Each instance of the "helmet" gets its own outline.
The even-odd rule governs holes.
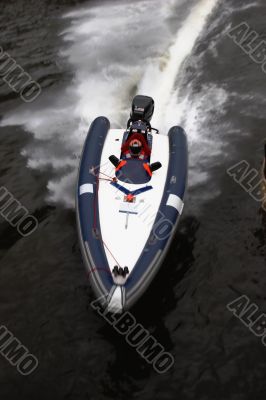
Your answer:
[[[139,156],[141,152],[142,148],[142,144],[140,140],[136,139],[134,139],[130,141],[129,145],[130,153],[134,156]]]

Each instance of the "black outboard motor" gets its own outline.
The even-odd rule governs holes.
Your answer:
[[[132,102],[132,109],[129,121],[128,122],[128,128],[130,125],[130,123],[141,120],[142,121],[146,123],[149,128],[150,128],[150,121],[153,115],[154,111],[154,101],[151,97],[139,95],[135,96]]]

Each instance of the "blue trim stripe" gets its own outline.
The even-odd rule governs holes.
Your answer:
[[[135,196],[139,194],[143,193],[149,190],[153,189],[153,187],[151,186],[145,186],[142,188],[137,189],[133,191],[131,191],[127,189],[121,185],[115,182],[110,182],[111,185],[115,187],[121,191],[125,194],[128,195],[130,194]]]

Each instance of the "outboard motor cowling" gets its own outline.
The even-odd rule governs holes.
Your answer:
[[[132,104],[132,109],[130,117],[130,121],[132,122],[140,120],[149,123],[153,115],[154,111],[154,101],[151,97],[140,95],[138,95],[134,97]]]

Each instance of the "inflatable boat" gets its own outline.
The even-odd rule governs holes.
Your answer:
[[[126,129],[110,129],[109,119],[99,116],[91,124],[84,146],[80,164],[76,197],[76,211],[79,240],[84,263],[94,292],[103,307],[113,312],[121,312],[128,309],[138,300],[148,287],[162,263],[175,233],[183,209],[188,167],[187,136],[181,127],[175,126],[169,130],[168,135],[160,133],[150,125],[155,103],[151,97],[138,95],[133,100],[131,113]]]

